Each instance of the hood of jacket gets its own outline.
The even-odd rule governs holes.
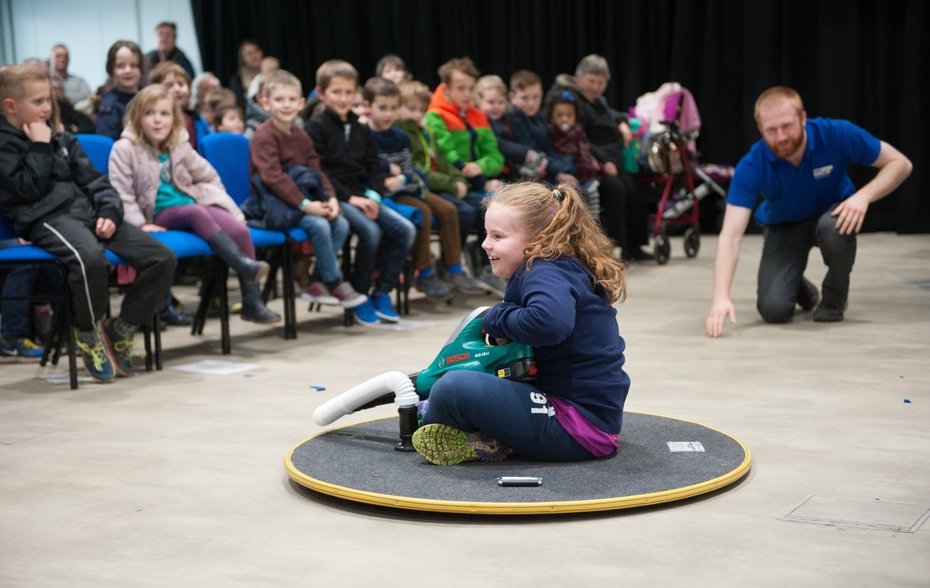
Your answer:
[[[474,128],[490,128],[490,124],[485,113],[477,108],[471,106],[461,109],[446,96],[446,84],[440,84],[433,94],[428,110],[436,112],[444,121],[449,131],[466,131],[466,124]]]

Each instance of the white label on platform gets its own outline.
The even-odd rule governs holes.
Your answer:
[[[704,452],[705,450],[701,442],[667,442],[670,452]]]

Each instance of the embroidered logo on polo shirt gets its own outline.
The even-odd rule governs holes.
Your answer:
[[[830,176],[833,170],[834,166],[832,165],[828,165],[813,169],[813,177],[815,180],[824,178]]]

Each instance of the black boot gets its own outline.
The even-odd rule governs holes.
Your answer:
[[[207,241],[216,254],[241,278],[252,283],[258,283],[267,276],[270,268],[266,262],[252,259],[244,255],[230,235],[221,231],[211,237]]]
[[[240,276],[240,286],[242,298],[242,307],[240,315],[243,320],[259,323],[271,323],[281,321],[281,316],[267,307],[262,299],[260,286],[254,282],[248,282]]]

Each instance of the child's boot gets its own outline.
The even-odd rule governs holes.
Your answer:
[[[213,250],[239,277],[254,283],[259,283],[268,275],[270,267],[268,263],[254,260],[244,255],[230,235],[221,231],[207,240]]]
[[[276,322],[281,320],[281,316],[267,307],[261,296],[261,290],[259,285],[240,276],[240,286],[242,297],[242,307],[240,315],[243,320],[264,324]]]

